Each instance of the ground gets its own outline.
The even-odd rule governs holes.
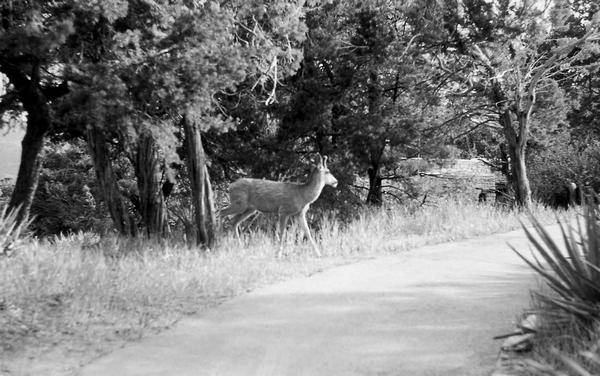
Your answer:
[[[82,375],[345,375],[482,375],[491,373],[497,360],[500,343],[493,340],[493,336],[511,331],[518,316],[529,303],[529,289],[536,284],[533,274],[509,248],[507,242],[526,252],[528,246],[522,230],[473,240],[424,247],[403,255],[384,257],[336,268],[304,278],[287,281],[239,297],[197,316],[184,319],[172,329],[123,348],[93,362],[81,370]]]

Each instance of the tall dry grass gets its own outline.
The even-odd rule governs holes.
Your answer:
[[[181,317],[263,285],[295,276],[306,275],[325,268],[367,257],[406,251],[422,245],[460,239],[516,229],[525,214],[504,208],[460,202],[448,202],[441,206],[408,209],[401,207],[364,211],[346,225],[331,216],[313,219],[316,236],[325,257],[318,259],[313,257],[308,243],[294,243],[293,234],[288,237],[283,258],[276,259],[278,244],[270,231],[251,230],[240,240],[228,235],[222,237],[216,248],[208,253],[178,245],[167,246],[149,241],[112,238],[101,239],[92,234],[80,234],[39,241],[33,241],[10,257],[0,257],[0,368],[18,374],[68,373],[78,365],[127,341],[167,327]],[[534,207],[534,214],[545,222],[554,220],[554,213],[541,207]]]

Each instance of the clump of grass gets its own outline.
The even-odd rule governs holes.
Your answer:
[[[20,207],[9,210],[7,204],[0,211],[0,256],[7,256],[13,253],[22,244],[30,237],[27,231],[27,227],[32,223],[27,217],[20,221],[17,220]]]
[[[575,321],[567,325],[563,322],[562,326],[551,331],[542,332],[536,341],[534,358],[524,360],[521,369],[522,375],[549,376],[587,376],[600,374],[600,354],[599,349],[600,343],[599,328],[588,328]]]
[[[578,317],[567,311],[554,305],[549,305],[546,300],[541,301],[534,296],[534,306],[533,311],[541,318],[537,333],[534,338],[533,351],[528,357],[520,361],[516,369],[520,371],[519,375],[534,376],[581,376],[600,375],[600,322],[593,320],[587,320],[583,321]]]
[[[422,245],[462,239],[517,229],[525,214],[517,210],[489,205],[479,205],[474,203],[455,201],[446,201],[437,206],[431,206],[419,208],[399,207],[363,211],[356,219],[347,225],[344,225],[332,217],[322,221],[320,234],[322,243],[326,253],[335,255],[356,252],[362,254],[390,252],[411,249]],[[532,210],[544,223],[555,222],[555,213],[540,205],[535,205]]]
[[[32,242],[11,258],[0,258],[0,333],[1,367],[13,370],[39,362],[39,374],[56,373],[56,364],[63,364],[67,370],[110,349],[123,342],[169,326],[183,315],[190,314],[257,287],[294,276],[310,274],[328,267],[375,255],[401,252],[418,246],[514,229],[518,227],[522,213],[498,207],[449,201],[445,205],[412,209],[397,207],[363,211],[356,220],[345,224],[331,216],[316,218],[312,227],[323,249],[324,258],[314,258],[307,243],[295,242],[292,227],[281,260],[275,257],[279,246],[271,231],[251,230],[238,239],[230,235],[223,236],[213,251],[207,253],[178,244],[166,245],[142,239],[132,240],[110,237],[101,239],[92,234],[79,234]],[[540,207],[535,209],[538,216],[549,221],[554,217],[550,211]]]

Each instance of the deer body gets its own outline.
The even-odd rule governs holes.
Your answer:
[[[239,224],[257,211],[268,213],[279,213],[279,233],[281,244],[283,245],[284,234],[288,219],[296,214],[305,233],[311,243],[316,254],[320,257],[320,252],[310,233],[306,220],[306,213],[309,207],[319,196],[325,185],[337,186],[337,181],[329,171],[326,165],[327,157],[319,158],[318,163],[312,170],[305,184],[246,178],[239,179],[230,185],[230,205],[221,211],[221,216],[233,216],[232,225],[239,237]],[[281,255],[282,247],[278,253]]]

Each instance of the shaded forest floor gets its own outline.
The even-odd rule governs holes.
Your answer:
[[[268,284],[298,276],[313,274],[327,268],[377,256],[404,252],[421,246],[508,231],[519,227],[526,215],[506,208],[466,203],[449,202],[444,205],[414,209],[398,208],[365,211],[346,225],[333,218],[321,218],[316,232],[324,255],[321,259],[314,258],[308,244],[288,241],[283,259],[275,258],[279,246],[270,232],[252,231],[241,242],[228,235],[223,237],[213,251],[208,253],[176,245],[168,246],[146,241],[98,237],[92,234],[81,234],[33,242],[18,251],[14,256],[0,259],[0,343],[2,354],[0,361],[0,374],[20,375],[39,374],[72,374],[81,365],[126,343],[168,328],[183,316],[193,314],[235,296]],[[555,221],[555,212],[537,206],[533,214],[547,223]]]

